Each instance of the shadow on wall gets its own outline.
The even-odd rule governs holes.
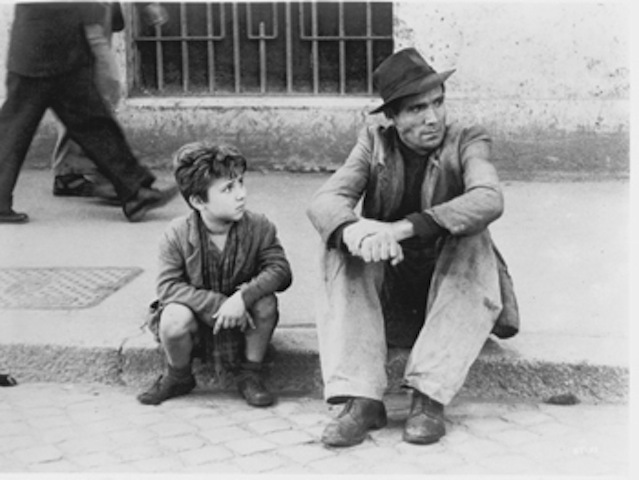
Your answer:
[[[354,144],[361,123],[352,122],[350,126],[325,126],[312,129],[280,128],[274,131],[267,125],[242,132],[232,129],[217,131],[215,126],[188,126],[172,131],[140,127],[125,127],[128,139],[141,161],[153,168],[162,169],[171,168],[171,154],[185,143],[206,138],[237,144],[250,161],[252,170],[304,172],[329,172],[335,170],[344,160]],[[584,129],[570,132],[553,129],[521,130],[517,132],[493,132],[493,145],[494,161],[503,180],[539,180],[543,181],[564,180],[627,178],[629,174],[629,135],[628,131],[604,132]],[[36,135],[27,159],[27,168],[49,168],[51,155],[56,137],[56,129],[52,122],[45,122]]]

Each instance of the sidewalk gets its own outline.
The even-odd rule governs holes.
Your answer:
[[[0,298],[27,297],[27,304],[14,309],[0,306],[0,366],[23,382],[46,381],[123,383],[130,385],[151,381],[160,369],[161,357],[149,334],[140,329],[148,302],[154,298],[157,240],[170,219],[188,211],[180,197],[163,209],[149,214],[144,223],[128,224],[118,207],[105,206],[92,199],[55,198],[51,194],[52,177],[49,171],[24,170],[15,193],[15,209],[28,212],[32,220],[28,225],[0,225],[0,271],[10,277],[0,282]],[[573,393],[587,401],[626,401],[628,392],[628,257],[627,224],[629,213],[628,181],[593,183],[506,183],[506,214],[491,227],[493,238],[509,263],[520,305],[523,329],[516,338],[505,341],[491,340],[471,371],[462,394],[493,398],[506,397],[542,398],[559,393]],[[314,293],[318,278],[317,252],[319,240],[305,216],[307,202],[326,177],[321,175],[274,173],[248,175],[249,208],[265,213],[275,222],[293,268],[294,285],[280,297],[282,319],[274,340],[278,354],[271,380],[286,391],[317,392],[321,391],[313,314]],[[56,296],[37,298],[45,306],[35,309],[37,293],[47,286],[39,277],[16,285],[11,268],[51,268],[54,280],[74,267],[89,267],[88,276],[100,276],[106,267],[120,267],[133,276],[116,290],[101,291],[107,298],[85,308],[55,307]],[[406,353],[399,352],[390,364],[392,386],[398,383]],[[86,295],[74,285],[79,271],[71,271],[71,294]]]
[[[306,397],[284,397],[272,408],[258,409],[249,407],[234,394],[211,395],[199,389],[189,396],[171,400],[157,407],[143,406],[136,402],[133,388],[116,386],[30,383],[0,390],[0,475],[3,479],[24,478],[23,474],[75,472],[86,474],[105,474],[110,480],[114,473],[127,473],[136,477],[144,473],[197,473],[199,478],[235,474],[279,474],[318,474],[401,475],[504,475],[514,476],[569,475],[629,478],[628,408],[620,405],[595,405],[557,406],[520,402],[493,402],[459,397],[447,409],[447,435],[436,445],[420,446],[402,442],[401,437],[409,402],[405,395],[390,395],[385,400],[390,419],[387,428],[372,432],[361,445],[343,449],[328,449],[321,444],[320,437],[326,422],[340,410],[330,408],[319,399]]]

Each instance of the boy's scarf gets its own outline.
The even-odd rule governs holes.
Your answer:
[[[235,292],[237,286],[232,284],[234,269],[238,252],[237,229],[233,227],[229,232],[223,252],[219,253],[211,244],[205,224],[198,212],[198,231],[200,240],[202,260],[202,271],[205,288],[229,296]],[[203,360],[211,361],[216,378],[224,385],[230,381],[232,375],[241,365],[244,354],[244,334],[239,328],[225,329],[220,330],[216,335],[212,335],[212,327],[200,321],[200,330],[202,342],[201,346],[202,350],[201,355]]]

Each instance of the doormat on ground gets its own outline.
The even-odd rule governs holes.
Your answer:
[[[0,268],[0,308],[7,309],[79,309],[94,306],[129,282],[144,270],[137,267],[47,267],[45,268]]]

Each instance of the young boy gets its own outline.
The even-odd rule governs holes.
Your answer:
[[[275,293],[288,289],[292,280],[291,270],[273,224],[263,215],[246,211],[246,190],[244,183],[246,160],[235,147],[198,142],[183,146],[175,155],[175,177],[180,191],[193,212],[171,222],[160,243],[157,312],[149,326],[162,346],[167,360],[167,370],[150,389],[137,397],[141,403],[156,405],[170,398],[189,393],[197,385],[191,369],[191,360],[195,357],[212,364],[218,376],[230,371],[234,375],[240,393],[252,406],[269,406],[275,399],[264,385],[262,377],[262,362],[279,317]]]

